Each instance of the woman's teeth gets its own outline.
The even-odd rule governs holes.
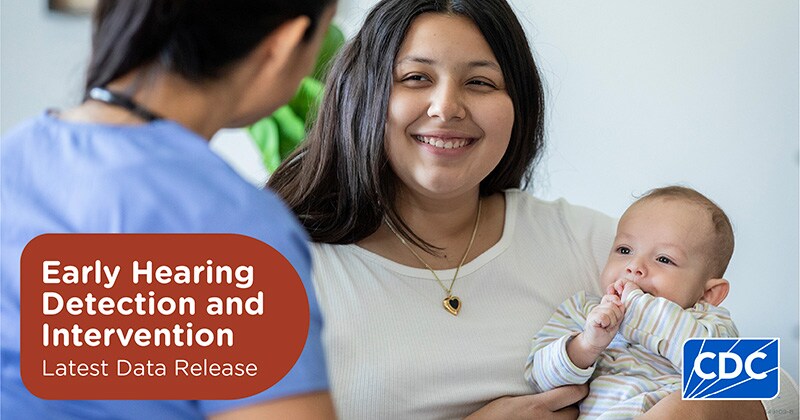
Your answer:
[[[431,145],[437,148],[447,149],[451,149],[460,148],[465,146],[471,143],[471,139],[467,139],[463,138],[459,139],[455,138],[451,139],[444,139],[435,137],[417,136],[413,136],[417,141]]]

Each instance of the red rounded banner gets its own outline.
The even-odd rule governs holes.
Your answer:
[[[251,237],[228,234],[45,234],[30,241],[21,256],[21,367],[23,383],[36,396],[47,399],[237,399],[263,391],[281,379],[297,361],[306,341],[309,323],[309,308],[304,286],[290,263],[272,247]]]

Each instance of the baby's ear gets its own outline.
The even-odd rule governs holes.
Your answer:
[[[711,304],[717,306],[724,300],[729,292],[729,282],[724,279],[708,279],[705,284],[705,289],[702,300]]]

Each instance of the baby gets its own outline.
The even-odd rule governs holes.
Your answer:
[[[682,345],[686,339],[697,337],[733,337],[739,335],[728,311],[718,306],[728,294],[730,284],[722,278],[732,254],[734,242],[732,228],[728,218],[718,206],[697,191],[683,187],[672,186],[652,190],[630,206],[619,221],[613,247],[601,276],[602,284],[607,285],[606,295],[601,298],[580,292],[562,304],[547,324],[535,335],[525,371],[526,380],[539,392],[564,385],[590,382],[590,393],[580,404],[580,419],[599,418],[630,418],[643,413],[664,397],[681,388]]]

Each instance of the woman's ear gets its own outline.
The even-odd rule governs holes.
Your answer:
[[[296,71],[287,65],[293,58],[298,50],[303,47],[304,42],[303,38],[307,30],[311,24],[310,18],[306,16],[299,16],[288,20],[283,23],[260,42],[252,53],[261,70],[273,78],[279,73],[285,71]]]
[[[705,284],[705,289],[702,300],[711,304],[717,307],[724,300],[729,292],[729,282],[724,279],[708,279]]]
[[[251,124],[263,117],[272,113],[291,98],[302,78],[312,68],[314,57],[314,45],[304,40],[304,36],[311,23],[310,17],[301,16],[285,21],[262,39],[248,55],[237,65],[233,67],[225,89],[237,92],[239,99],[231,113],[232,117],[226,125],[235,127]]]

